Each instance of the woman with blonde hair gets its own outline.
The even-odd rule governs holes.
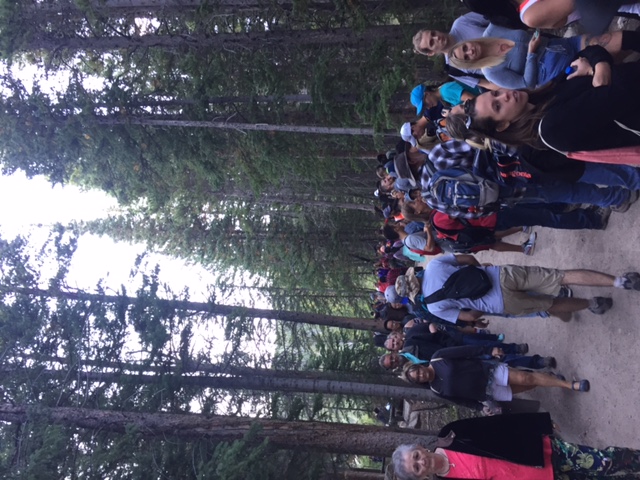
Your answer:
[[[482,38],[460,42],[453,46],[448,60],[452,66],[462,70],[481,70],[486,79],[500,87],[512,89],[534,89],[547,84],[564,73],[566,69],[576,57],[587,45],[600,45],[613,55],[625,50],[633,50],[640,51],[640,33],[628,31],[618,31],[587,39],[587,35],[565,38],[545,38],[540,36],[538,32],[532,34],[522,30],[512,30],[491,24],[485,31]]]

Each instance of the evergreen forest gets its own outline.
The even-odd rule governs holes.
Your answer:
[[[376,286],[372,268],[382,219],[374,209],[376,155],[396,145],[400,123],[414,118],[408,94],[417,83],[444,79],[442,61],[413,54],[411,37],[424,26],[446,29],[461,12],[461,3],[449,0],[0,0],[0,103],[0,159],[3,175],[45,176],[50,183],[102,190],[117,200],[119,208],[104,218],[53,227],[46,241],[35,250],[28,237],[0,238],[0,478],[27,479],[381,479],[380,466],[369,458],[389,456],[397,444],[424,441],[424,433],[376,425],[370,412],[393,397],[430,401],[429,391],[405,383],[377,367],[371,332],[381,327],[372,317],[370,295]],[[160,268],[141,257],[130,269],[138,288],[107,289],[102,282],[87,291],[70,287],[67,277],[80,235],[105,235],[119,242],[132,242],[216,274],[208,299],[192,298],[189,291],[175,291],[159,279]]]

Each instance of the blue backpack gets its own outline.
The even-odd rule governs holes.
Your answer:
[[[452,168],[436,172],[432,177],[428,187],[429,193],[435,206],[444,204],[448,207],[446,213],[451,211],[472,212],[478,212],[480,216],[499,209],[500,187],[498,183],[480,176],[467,169],[461,168]],[[437,209],[442,211],[442,207]]]

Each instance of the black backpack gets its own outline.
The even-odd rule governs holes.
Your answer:
[[[477,267],[469,265],[461,268],[452,274],[445,282],[442,288],[423,299],[424,304],[434,303],[446,299],[469,299],[473,300],[482,297],[491,290],[492,286],[491,280],[485,271]]]

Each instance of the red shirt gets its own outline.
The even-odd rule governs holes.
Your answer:
[[[481,457],[469,454],[456,452],[445,449],[436,449],[437,452],[445,453],[449,460],[451,470],[445,475],[439,475],[443,478],[473,480],[511,480],[515,479],[526,480],[554,480],[554,474],[551,459],[551,442],[549,436],[543,437],[544,467],[534,467],[522,465],[503,460]]]

